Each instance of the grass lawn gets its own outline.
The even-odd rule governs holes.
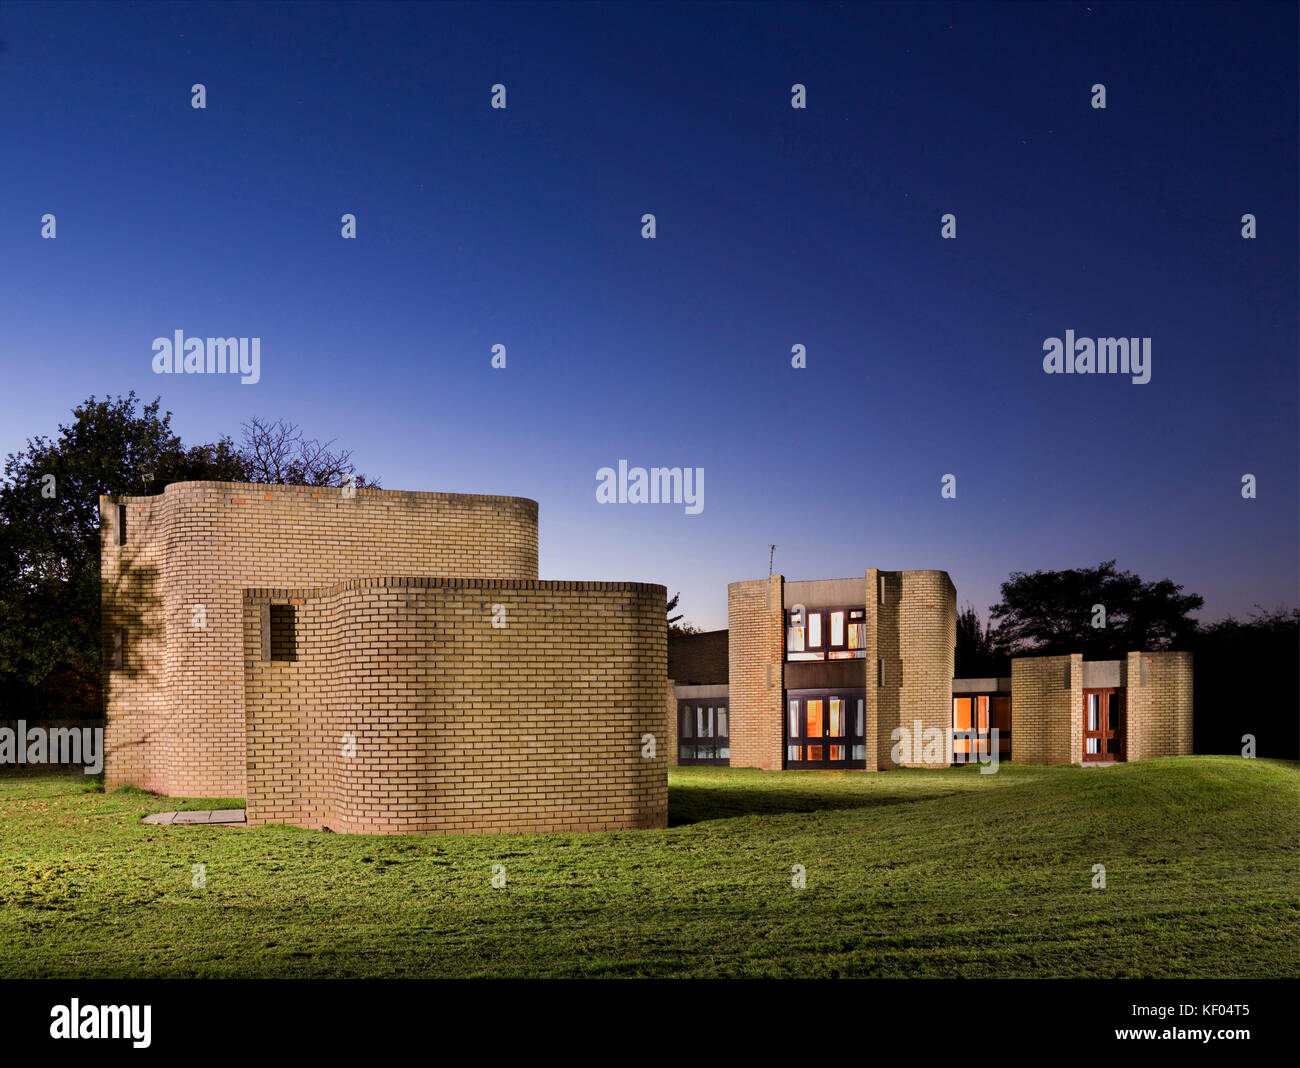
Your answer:
[[[241,801],[202,799],[181,803],[132,790],[108,793],[79,774],[0,774],[0,976],[1294,976],[1300,973],[1300,771],[1293,762],[1197,756],[1094,769],[1004,766],[993,776],[969,768],[872,774],[696,768],[670,769],[671,826],[663,831],[491,837],[368,837],[274,827],[251,829],[143,825],[142,815],[177,808],[240,807]],[[192,888],[191,865],[206,865],[206,888]],[[492,864],[506,865],[507,887],[492,888]],[[1105,864],[1106,889],[1092,889],[1093,864]],[[806,867],[806,889],[790,886],[795,864]]]

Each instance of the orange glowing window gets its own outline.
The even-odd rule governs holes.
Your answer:
[[[986,696],[981,696],[977,698],[977,726],[980,731],[987,731],[989,726],[989,698]]]
[[[829,737],[843,737],[845,733],[845,726],[843,712],[845,703],[839,698],[831,698],[829,702]],[[840,758],[832,757],[832,759],[844,759]]]
[[[807,749],[807,757],[808,761],[821,761],[823,758],[823,746],[809,746]]]
[[[807,725],[805,738],[819,738],[823,736],[823,712],[824,702],[820,699],[809,699],[806,703],[806,719]],[[822,759],[819,757],[809,759]]]
[[[844,635],[845,613],[843,610],[830,612],[830,637],[832,646],[844,646]]]
[[[954,698],[953,703],[954,730],[964,731],[971,729],[972,703],[972,698]]]

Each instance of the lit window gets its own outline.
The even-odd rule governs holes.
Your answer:
[[[823,736],[823,701],[819,699],[811,699],[806,702],[806,716],[807,728],[806,737],[813,738],[819,738]]]
[[[971,729],[972,709],[972,698],[954,698],[954,726],[955,730],[967,731]]]
[[[800,625],[792,625],[788,626],[787,647],[787,652],[802,652],[805,648],[804,626]]]
[[[862,766],[865,761],[865,738],[863,734],[864,699],[862,690],[814,690],[798,692],[797,696],[787,695],[789,714],[785,743],[787,748],[786,767],[824,768]],[[856,706],[856,718],[852,713]]]
[[[866,638],[865,611],[859,610],[850,610],[848,632],[848,648],[852,650],[865,650]]]
[[[788,613],[786,659],[793,661],[864,659],[866,655],[865,609],[855,609],[849,606],[826,608],[803,612],[802,618],[795,612]]]

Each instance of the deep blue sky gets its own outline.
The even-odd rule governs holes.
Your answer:
[[[964,602],[985,610],[1010,571],[1118,562],[1150,579],[1169,577],[1206,597],[1205,618],[1297,601],[1297,351],[1297,22],[1295,5],[501,5],[36,5],[0,3],[0,453],[54,428],[89,393],[161,394],[186,441],[212,440],[254,414],[292,419],[314,436],[337,437],[386,487],[527,495],[540,501],[542,577],[656,581],[680,591],[689,620],[725,627],[727,581],[765,576],[770,542],[787,579],[858,575],[866,568],[946,568]],[[151,340],[173,332],[262,337],[262,382],[152,374]],[[1042,340],[1065,333],[1152,337],[1153,381],[1043,374]],[[618,462],[705,468],[705,510],[595,503],[596,469]],[[341,213],[357,213],[359,239],[339,238]],[[942,213],[957,214],[958,240],[939,239]],[[1258,476],[1258,500],[1240,499],[1242,473]],[[39,239],[42,213],[57,214],[58,238]],[[658,238],[640,239],[641,213],[656,213]],[[1259,238],[1240,238],[1242,213],[1257,214]],[[493,343],[508,346],[507,370],[489,368]],[[494,82],[507,85],[507,110],[488,107]],[[790,108],[792,83],[808,86],[807,110]],[[1093,82],[1107,85],[1107,110],[1089,107]],[[192,83],[207,85],[208,109],[190,108]],[[939,498],[943,474],[957,474],[957,500]],[[808,369],[789,367],[793,344],[807,345]]]

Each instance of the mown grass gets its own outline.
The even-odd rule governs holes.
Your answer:
[[[1293,976],[1300,973],[1300,771],[1293,762],[1198,756],[1095,769],[1006,766],[984,777],[973,768],[881,773],[768,773],[743,769],[671,769],[669,829],[628,833],[469,837],[367,837],[285,828],[159,827],[141,824],[143,814],[175,808],[239,807],[232,799],[169,800],[129,789],[106,794],[82,775],[0,775],[0,976]],[[505,864],[507,887],[492,888],[492,864]],[[192,888],[192,864],[206,867],[206,888]],[[1093,889],[1093,864],[1105,864],[1106,889]],[[806,889],[790,885],[795,864],[806,868]]]

